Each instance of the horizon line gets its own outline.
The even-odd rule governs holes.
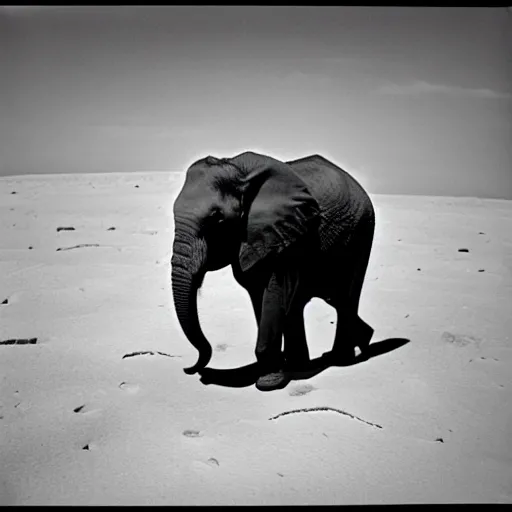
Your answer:
[[[47,173],[25,174],[17,174],[0,176],[0,180],[24,178],[46,178],[50,177],[54,178],[71,176],[75,177],[80,176],[87,176],[91,174],[98,175],[122,175],[145,174],[176,174],[181,173],[185,174],[185,171],[170,171],[122,171],[106,172],[102,171],[98,172],[74,173]],[[367,191],[370,195],[377,196],[414,197],[435,198],[458,199],[474,199],[492,201],[512,201],[512,198],[485,197],[462,195],[455,196],[451,195],[440,195],[409,193],[373,193],[368,187]]]

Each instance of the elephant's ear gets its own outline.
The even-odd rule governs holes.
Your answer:
[[[246,183],[243,198],[243,214],[246,218],[246,232],[241,244],[239,256],[242,271],[247,271],[257,263],[271,254],[277,254],[296,241],[302,238],[315,227],[315,222],[319,222],[320,209],[318,204],[307,188],[304,182],[297,176],[289,165],[274,159],[264,157],[253,160],[253,165],[246,178]]]

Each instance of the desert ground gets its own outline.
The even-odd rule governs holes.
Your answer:
[[[208,380],[182,372],[196,361],[197,353],[182,334],[173,309],[169,266],[173,236],[172,204],[183,182],[185,173],[111,174],[18,176],[0,178],[0,505],[256,505],[458,503],[512,503],[512,273],[512,201],[466,198],[372,195],[376,211],[376,233],[359,313],[375,330],[368,358],[350,366],[321,368],[308,374],[296,375],[286,388],[266,393],[256,390],[253,379],[256,326],[248,296],[235,282],[229,268],[207,275],[199,297],[201,323],[214,348]],[[331,348],[336,322],[335,310],[316,298],[305,309],[309,351],[314,360]]]

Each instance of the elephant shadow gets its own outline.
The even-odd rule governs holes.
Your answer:
[[[294,371],[288,373],[290,381],[297,380],[307,380],[317,375],[330,367],[339,366],[351,366],[362,363],[372,358],[379,356],[397,349],[410,342],[410,340],[405,338],[390,338],[370,344],[364,353],[345,363],[334,362],[330,356],[330,352],[325,353],[321,356],[311,360],[306,368],[300,371]],[[201,382],[206,385],[213,384],[226,387],[239,388],[250,386],[255,384],[259,376],[258,366],[257,361],[248,365],[236,368],[228,369],[222,369],[206,368],[199,372]]]

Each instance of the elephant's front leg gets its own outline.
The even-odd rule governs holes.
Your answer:
[[[284,333],[284,353],[286,368],[290,371],[299,371],[305,369],[309,363],[310,359],[306,336],[304,320],[304,306],[301,302],[292,306],[286,317]]]
[[[256,350],[256,356],[261,368],[261,376],[256,385],[261,390],[277,389],[287,384],[288,378],[284,370],[286,365],[288,369],[299,369],[307,365],[309,361],[309,356],[304,325],[303,311],[306,303],[304,292],[304,286],[299,268],[293,260],[289,258],[285,259],[281,258],[272,274],[267,286],[263,292]],[[281,350],[283,333],[284,335],[284,358]]]
[[[282,338],[285,326],[286,306],[285,290],[283,286],[283,276],[278,272],[274,272],[271,277],[263,293],[255,354],[260,368],[260,376],[256,384],[257,388],[263,391],[268,391],[284,387],[288,381],[284,371],[284,360],[282,352]]]

